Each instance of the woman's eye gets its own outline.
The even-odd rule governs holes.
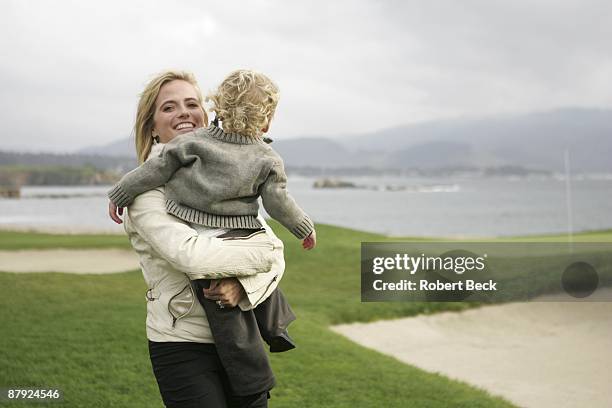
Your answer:
[[[193,103],[189,105],[189,107],[194,108],[199,108],[199,105],[195,103]]]
[[[170,106],[165,106],[167,107],[163,107],[162,110],[163,112],[167,112],[171,110],[173,108]]]

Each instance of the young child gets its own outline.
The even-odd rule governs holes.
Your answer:
[[[313,223],[286,190],[287,179],[282,160],[261,136],[268,131],[278,102],[279,92],[277,86],[263,74],[247,70],[239,70],[231,73],[207,100],[212,101],[216,119],[207,129],[201,128],[189,133],[179,135],[167,144],[159,156],[150,159],[124,176],[108,193],[110,201],[119,208],[129,205],[137,195],[165,184],[166,210],[171,214],[190,223],[206,227],[229,229],[218,238],[229,240],[244,240],[244,245],[250,245],[249,238],[265,232],[257,219],[259,208],[257,200],[261,197],[263,205],[270,216],[279,222],[303,242],[304,249],[312,249],[316,244],[316,235]],[[261,334],[273,352],[288,350],[295,347],[284,326],[295,318],[281,291],[277,289],[263,302],[254,311]],[[199,279],[193,282],[199,300],[204,305],[202,288],[209,286],[209,279]],[[222,128],[217,125],[220,119]]]

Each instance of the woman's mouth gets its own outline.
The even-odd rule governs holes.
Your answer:
[[[190,122],[181,122],[175,126],[175,130],[184,130],[186,129],[190,130],[194,128],[195,128],[195,124]]]

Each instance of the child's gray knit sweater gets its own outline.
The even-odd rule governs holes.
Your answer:
[[[257,218],[259,207],[257,200],[261,195],[264,207],[270,216],[274,218],[300,239],[307,237],[314,229],[313,223],[286,190],[287,179],[281,157],[260,138],[249,137],[227,132],[211,124],[207,129],[202,128],[176,137],[167,144],[160,155],[147,161],[124,176],[108,193],[109,199],[119,207],[124,207],[130,204],[137,195],[165,184],[166,208],[168,212],[186,221],[211,227],[232,228],[261,228]]]

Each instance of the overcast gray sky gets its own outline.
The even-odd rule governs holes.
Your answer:
[[[211,90],[234,68],[253,68],[270,75],[281,87],[281,99],[271,131],[272,138],[359,133],[429,119],[544,110],[568,106],[612,108],[612,2],[587,0],[540,0],[300,1],[66,1],[0,0],[0,107],[3,130],[1,150],[70,151],[130,136],[138,94],[152,74],[171,67],[194,71],[204,92]]]

